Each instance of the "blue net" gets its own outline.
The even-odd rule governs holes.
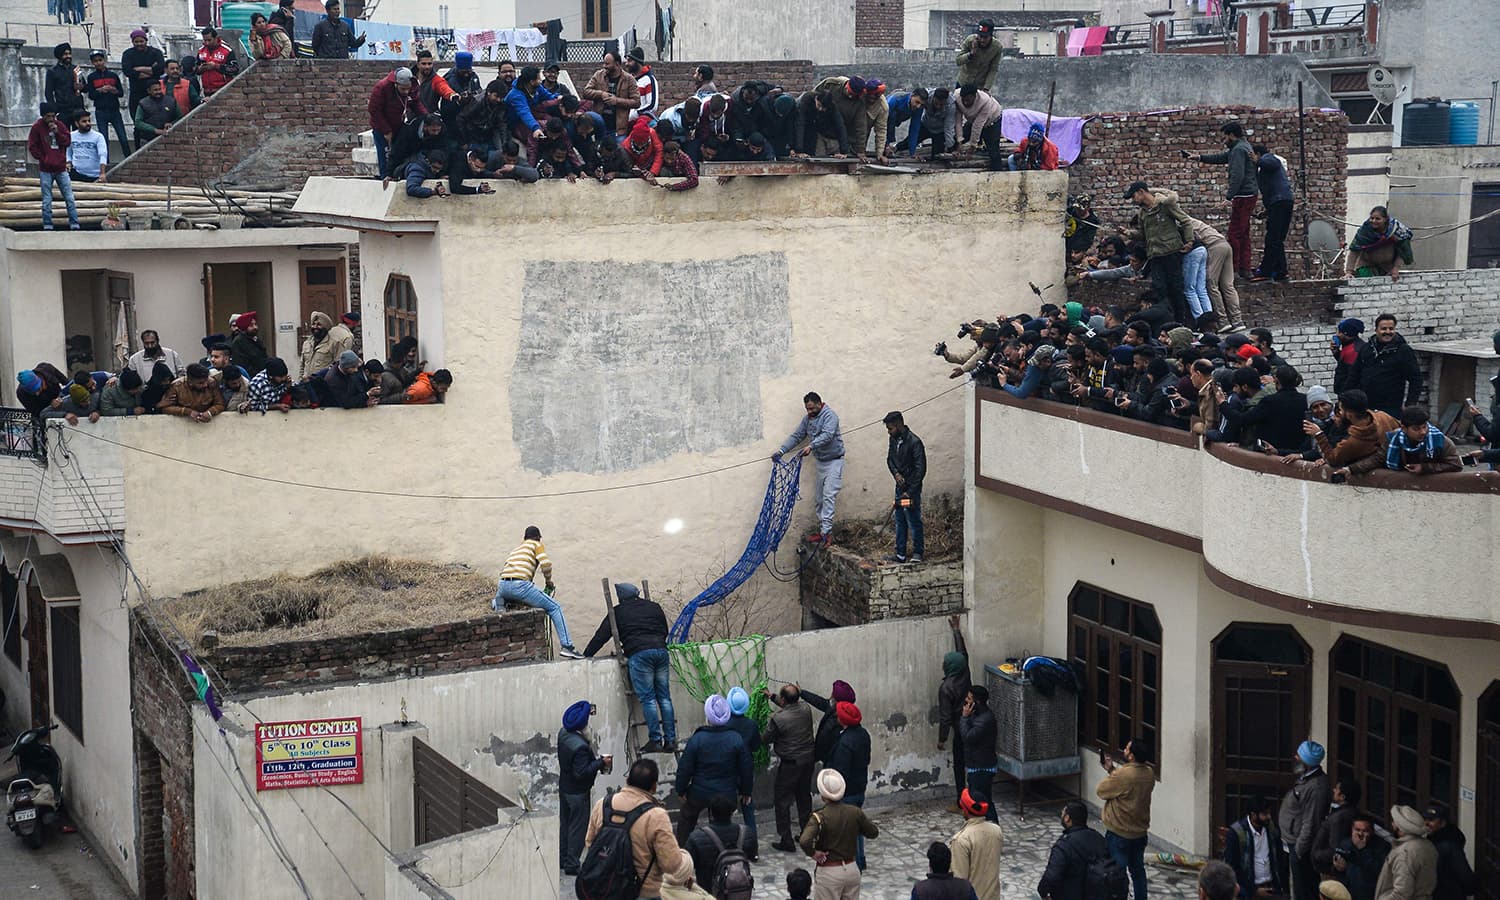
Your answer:
[[[672,643],[687,642],[697,609],[719,603],[744,584],[777,547],[789,526],[797,498],[802,457],[796,453],[785,456],[780,462],[773,462],[771,475],[757,522],[743,553],[735,565],[687,604],[672,626],[670,637]]]

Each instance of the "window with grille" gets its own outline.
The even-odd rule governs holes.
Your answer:
[[[1457,808],[1458,790],[1460,692],[1445,665],[1345,635],[1333,646],[1330,682],[1329,727],[1332,739],[1330,772],[1338,778],[1361,782],[1364,792],[1364,808],[1381,811],[1400,804],[1421,808],[1434,799]]]
[[[584,38],[602,38],[615,36],[612,27],[612,0],[583,0]]]
[[[418,319],[417,296],[410,279],[401,275],[391,275],[388,280],[384,296],[386,337],[388,346],[392,345],[404,338],[409,337],[416,339],[418,335]]]
[[[1093,748],[1117,751],[1136,736],[1146,738],[1159,747],[1160,711],[1160,670],[1162,627],[1152,606],[1079,583],[1069,597],[1069,656],[1084,672],[1085,689],[1080,701],[1079,743]]]
[[[49,624],[51,635],[50,657],[54,717],[70,729],[80,742],[84,740],[79,609],[77,605],[52,605],[50,609]]]
[[[0,632],[4,633],[3,648],[4,656],[18,668],[22,665],[21,649],[20,588],[18,580],[4,566],[0,564]]]

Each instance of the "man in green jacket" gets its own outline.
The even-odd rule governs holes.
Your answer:
[[[965,37],[956,58],[958,72],[957,83],[961,85],[974,84],[987,92],[993,93],[993,83],[996,76],[1001,55],[1001,48],[994,40],[994,23],[990,18],[980,19],[975,33]]]
[[[1166,197],[1169,192],[1154,192],[1144,181],[1136,181],[1128,187],[1123,196],[1136,204],[1153,284],[1159,295],[1168,297],[1179,323],[1193,322],[1186,300],[1183,266],[1183,257],[1193,249],[1195,240],[1188,216]]]

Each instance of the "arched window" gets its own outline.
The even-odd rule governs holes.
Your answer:
[[[1152,606],[1078,582],[1069,598],[1069,657],[1083,667],[1085,687],[1080,703],[1079,743],[1098,748],[1116,750],[1136,736],[1146,737],[1159,748],[1160,712],[1160,668],[1162,627]]]
[[[1331,656],[1329,731],[1332,736],[1330,771],[1336,778],[1362,781],[1365,809],[1384,811],[1399,803],[1419,808],[1435,799],[1457,807],[1459,749],[1460,693],[1445,665],[1346,635],[1335,644]]]
[[[391,274],[388,279],[384,294],[384,313],[387,348],[406,337],[418,338],[418,315],[417,296],[410,278],[403,275]]]

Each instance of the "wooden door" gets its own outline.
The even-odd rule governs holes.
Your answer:
[[[30,692],[31,726],[38,727],[51,723],[51,717],[47,628],[47,604],[38,586],[33,582],[26,586],[27,602],[27,618],[25,636],[27,643],[27,667]]]
[[[1496,681],[1482,696],[1479,703],[1480,721],[1478,740],[1474,854],[1478,888],[1477,900],[1500,900],[1500,681]]]
[[[514,806],[482,782],[464,771],[419,739],[413,738],[414,841],[418,845],[497,824],[499,808]]]
[[[1211,775],[1211,846],[1218,847],[1220,830],[1243,816],[1247,803],[1265,796],[1277,801],[1293,782],[1291,759],[1299,743],[1307,738],[1310,724],[1310,651],[1295,630],[1288,626],[1236,623],[1215,639],[1211,676],[1212,686],[1211,711],[1213,753]]]
[[[347,288],[345,262],[343,258],[321,260],[299,260],[299,282],[301,317],[298,332],[299,341],[307,334],[307,324],[313,312],[320,311],[326,313],[336,324],[347,308]]]

